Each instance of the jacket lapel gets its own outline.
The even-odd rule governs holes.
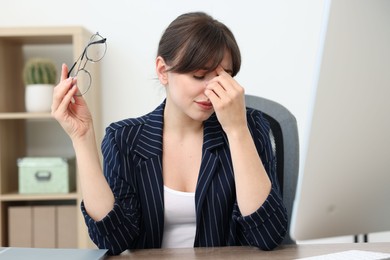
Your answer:
[[[142,211],[145,229],[146,238],[146,245],[153,247],[160,247],[162,240],[164,221],[163,194],[162,163],[162,142],[163,120],[163,112],[165,103],[163,103],[155,110],[148,115],[146,122],[140,132],[135,149],[135,153],[142,158],[137,171],[137,181],[140,199],[140,203],[142,206]]]
[[[218,168],[219,163],[219,159],[218,148],[226,144],[227,142],[225,135],[214,113],[209,119],[204,122],[204,138],[202,152],[202,160],[198,180],[195,196],[197,223],[198,227],[201,219],[201,212],[207,191]]]

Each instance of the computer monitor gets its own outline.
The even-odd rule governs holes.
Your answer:
[[[313,110],[309,137],[305,151],[298,182],[296,199],[293,209],[290,233],[294,240],[304,240],[349,235],[354,235],[385,231],[390,231],[390,1],[384,0],[341,0],[331,2],[318,81],[318,85]]]

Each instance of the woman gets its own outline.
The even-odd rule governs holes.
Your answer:
[[[63,66],[61,81],[55,89],[52,113],[72,139],[78,163],[83,200],[81,207],[91,238],[99,248],[107,248],[111,254],[118,254],[128,249],[168,247],[205,247],[235,245],[252,245],[268,251],[280,244],[287,230],[287,217],[280,193],[275,171],[275,160],[269,137],[269,125],[260,112],[245,108],[244,89],[232,78],[238,73],[241,63],[240,51],[232,33],[226,26],[203,12],[182,14],[167,27],[160,41],[156,61],[156,72],[159,80],[166,90],[166,98],[160,106],[150,113],[139,118],[127,119],[113,123],[107,129],[102,144],[104,163],[101,169],[95,141],[91,116],[83,98],[77,95],[76,79],[67,78],[68,67]]]

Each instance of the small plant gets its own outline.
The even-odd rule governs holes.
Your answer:
[[[28,60],[25,64],[23,72],[23,80],[26,86],[33,84],[50,84],[54,85],[57,80],[57,70],[55,65],[50,59],[40,58],[33,58]]]

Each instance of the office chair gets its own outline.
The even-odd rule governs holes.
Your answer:
[[[283,200],[287,210],[288,216],[288,222],[290,226],[293,205],[295,196],[298,177],[299,165],[299,139],[296,118],[287,108],[276,102],[260,97],[249,95],[245,95],[246,106],[257,110],[261,111],[270,124],[270,126],[275,143],[275,152],[277,161],[276,169],[281,189]],[[294,244],[296,241],[293,241],[288,232],[282,244]]]

